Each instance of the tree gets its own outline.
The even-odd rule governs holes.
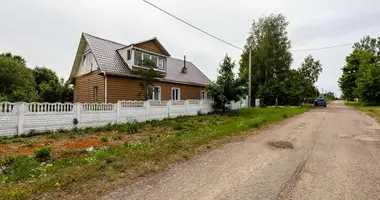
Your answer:
[[[224,112],[230,109],[230,101],[238,101],[243,93],[244,89],[241,85],[239,80],[235,78],[233,71],[235,64],[229,56],[225,54],[224,60],[220,63],[220,67],[218,70],[218,74],[217,81],[206,86],[207,94],[211,96],[214,100],[214,108],[216,111],[220,111]]]
[[[360,51],[359,55],[360,57],[359,71],[356,77],[356,81],[355,82],[356,86],[355,91],[356,96],[360,98],[362,101],[370,103],[376,103],[376,104],[380,103],[380,65],[379,60],[374,54],[374,52],[368,51]]]
[[[248,82],[248,70],[249,72],[248,64],[249,50],[252,49],[252,75],[252,95],[260,98],[264,104],[269,105],[275,104],[277,99],[282,95],[284,95],[284,89],[286,76],[289,72],[292,61],[292,55],[290,51],[291,44],[288,38],[286,29],[288,24],[284,16],[280,14],[276,15],[265,16],[253,21],[251,30],[245,46],[245,49],[241,57],[239,73],[239,77],[247,82]]]
[[[50,84],[50,82],[52,82],[51,85],[55,84],[58,85],[59,81],[58,77],[54,71],[45,67],[37,67],[33,69],[33,73],[37,87],[37,91],[40,92],[40,87],[41,85]]]
[[[157,68],[156,63],[149,59],[144,59],[141,63],[142,68],[135,68],[134,67],[133,72],[141,77],[141,80],[139,84],[141,90],[137,96],[141,96],[145,99],[143,100],[148,100],[153,91],[154,87],[153,83],[157,81],[157,79],[165,77],[163,73],[159,71],[157,71]]]
[[[379,65],[380,57],[380,37],[376,38],[372,38],[368,36],[364,36],[359,42],[354,44],[353,48],[353,52],[346,58],[346,64],[342,69],[343,73],[338,82],[342,92],[344,99],[352,100],[359,97],[364,98],[363,101],[370,101],[375,100],[367,95],[374,95],[374,93],[367,91],[368,88],[364,88],[364,85],[369,86],[371,85],[371,89],[376,86],[371,83],[366,81],[365,79],[376,81],[376,69],[375,67]],[[360,82],[360,89],[358,83]],[[361,69],[363,66],[365,69]],[[370,66],[373,64],[375,66]]]
[[[35,86],[36,86],[33,75],[32,70],[25,66],[25,60],[20,56],[14,56],[10,53],[0,54],[0,94],[1,100],[5,100],[14,102],[21,101],[25,101],[29,102],[38,100],[37,94],[35,90]]]
[[[314,85],[317,81],[321,72],[323,71],[322,66],[319,60],[315,60],[312,56],[311,54],[304,59],[304,61],[301,66],[300,71],[301,74],[304,78],[307,83],[309,83],[309,85]]]
[[[0,54],[0,57],[4,57],[13,58],[13,59],[18,61],[22,63],[24,65],[26,65],[26,60],[22,57],[18,55],[13,55],[12,53],[8,52],[6,53],[4,53]]]

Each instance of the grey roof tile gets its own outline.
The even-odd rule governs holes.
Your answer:
[[[121,44],[84,33],[83,34],[91,49],[100,68],[106,72],[119,75],[133,75],[130,69],[117,52],[117,50],[127,46],[128,45]],[[206,76],[191,62],[187,61],[186,65],[188,69],[186,74],[182,72],[183,60],[178,59],[169,57],[167,61],[167,74],[163,81],[170,81],[186,83],[191,84],[200,84],[204,85],[210,83],[210,79]]]

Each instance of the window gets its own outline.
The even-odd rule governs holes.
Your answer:
[[[83,58],[83,65],[88,65],[92,63],[92,54],[90,53],[88,53],[84,55]]]
[[[139,65],[137,66],[141,65],[142,57],[142,53],[143,52],[135,51],[134,55],[135,63],[134,61],[135,65]]]
[[[155,87],[150,87],[148,90],[148,99],[151,100],[161,100],[161,90],[160,86],[153,86]]]
[[[172,88],[172,98],[170,99],[175,100],[180,100],[180,88]]]
[[[131,50],[127,50],[127,60],[130,60],[131,58]]]
[[[144,54],[143,52],[143,60],[149,60],[150,59],[150,55],[148,54]]]
[[[151,59],[156,65],[158,68],[158,57],[154,56],[151,56]]]
[[[156,65],[158,69],[163,71],[164,69],[165,58],[163,58],[153,55],[145,53],[139,51],[135,51],[134,62],[135,65],[140,66],[142,61],[146,59],[149,59],[153,61]]]
[[[203,99],[201,100],[206,99],[206,92],[205,91],[201,91],[200,95],[200,99]]]
[[[97,86],[93,88],[93,102],[96,103],[98,102],[98,87]]]
[[[163,58],[159,58],[157,66],[159,68],[157,69],[164,70],[164,59]]]

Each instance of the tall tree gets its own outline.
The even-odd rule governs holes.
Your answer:
[[[271,15],[262,17],[253,21],[251,30],[248,37],[244,52],[241,56],[239,75],[240,78],[248,82],[248,75],[249,67],[248,69],[249,50],[252,49],[252,75],[252,95],[261,98],[264,104],[271,105],[275,103],[275,99],[284,94],[284,89],[286,74],[289,72],[292,61],[292,55],[290,52],[291,45],[287,33],[286,29],[289,23],[282,14],[275,15]]]
[[[225,111],[229,110],[229,106],[231,101],[238,101],[243,93],[244,89],[241,85],[239,80],[235,79],[235,74],[234,76],[233,70],[235,66],[235,62],[226,54],[224,58],[220,65],[219,65],[217,81],[208,85],[206,88],[207,94],[211,96],[214,100],[214,109],[217,111]]]
[[[36,86],[33,75],[32,70],[25,66],[25,60],[20,56],[14,56],[10,53],[0,54],[0,96],[2,101],[6,100],[14,102],[21,101],[25,101],[29,102],[38,100],[37,94],[35,90],[35,86]]]
[[[317,81],[319,77],[319,76],[322,72],[323,71],[322,66],[319,60],[315,60],[312,56],[311,54],[304,59],[304,61],[301,66],[300,71],[302,75],[305,79],[305,81],[309,83],[310,85],[314,85]]]
[[[133,69],[134,73],[140,76],[141,80],[139,84],[141,90],[140,91],[138,95],[139,96],[143,96],[144,100],[148,100],[154,89],[154,82],[156,82],[158,78],[163,78],[164,76],[163,72],[157,71],[156,63],[149,59],[144,59],[141,63],[142,68],[135,68]]]

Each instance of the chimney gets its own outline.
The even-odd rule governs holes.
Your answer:
[[[184,55],[184,65],[182,69],[182,73],[188,74],[187,73],[186,60],[186,55]]]

